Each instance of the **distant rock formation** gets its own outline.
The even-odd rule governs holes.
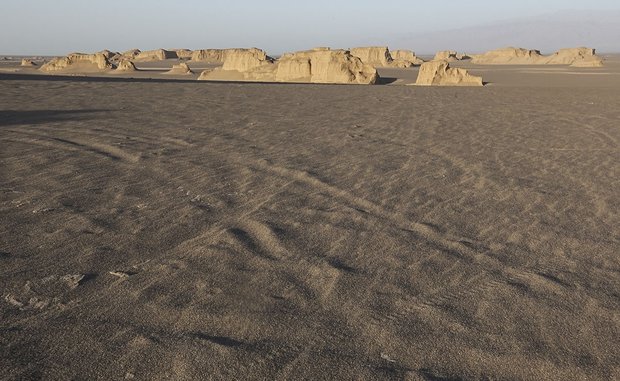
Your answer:
[[[154,61],[160,61],[168,59],[174,59],[178,58],[176,51],[172,51],[161,49],[156,49],[158,50],[141,51],[134,56],[133,61],[143,62]]]
[[[350,53],[354,56],[358,57],[365,63],[377,67],[387,67],[408,68],[423,63],[423,60],[416,57],[414,52],[403,50],[392,52],[391,53],[388,47],[362,47],[350,49]]]
[[[131,49],[122,53],[121,54],[121,55],[124,59],[133,60],[142,52],[138,49]]]
[[[583,47],[573,48],[562,49],[550,56],[546,57],[547,59],[546,64],[555,64],[570,65],[580,67],[599,67],[603,66],[603,62],[602,58],[596,55],[595,49]]]
[[[442,60],[450,62],[452,62],[468,58],[470,58],[466,55],[462,55],[455,51],[440,51],[435,54],[435,56],[433,60]]]
[[[214,63],[216,59],[223,59],[223,67],[213,70],[208,70],[201,73],[199,80],[245,81],[273,81],[275,68],[274,60],[266,54],[263,50],[253,48],[251,49],[234,49],[212,50],[203,50],[194,52],[194,57],[199,57],[205,61]]]
[[[186,63],[179,63],[181,64],[173,65],[171,70],[170,70],[163,74],[174,75],[189,75],[194,73]]]
[[[22,59],[21,62],[21,66],[24,67],[35,67],[38,65],[35,62],[29,59]]]
[[[470,75],[465,69],[457,68],[450,68],[449,63],[444,60],[434,60],[421,65],[416,85],[427,86],[483,86],[483,82],[481,77]]]
[[[188,60],[192,58],[193,53],[194,52],[188,49],[175,49],[172,51],[174,51],[179,59],[181,59]]]
[[[477,64],[502,64],[525,65],[570,65],[580,67],[599,67],[603,65],[603,60],[595,54],[595,49],[587,48],[583,47],[579,48],[562,49],[555,53],[549,56],[544,56],[537,50],[530,50],[519,48],[509,47],[495,50],[479,55],[472,56],[472,63]]]
[[[350,49],[350,54],[361,59],[363,63],[371,65],[375,67],[388,67],[393,60],[388,47],[361,47],[357,48]]]
[[[323,49],[297,52],[286,54],[279,60],[276,75],[276,81],[281,82],[331,83],[350,84],[375,84],[378,78],[377,72],[375,68],[350,52],[345,50],[327,50]]]
[[[595,56],[591,57],[585,57],[582,59],[574,61],[570,66],[574,67],[591,68],[603,67],[604,66],[604,62],[602,58],[598,56]]]
[[[232,48],[230,49],[210,49],[196,50],[192,52],[191,60],[195,61],[213,63],[224,63],[229,57],[233,56],[237,56],[244,53],[243,52],[256,57],[267,57],[266,53],[260,49],[254,48],[244,49]]]
[[[104,54],[100,53],[91,54],[73,53],[66,57],[56,58],[41,66],[40,70],[46,72],[71,71],[84,72],[93,72],[104,71],[113,69],[113,65],[109,61]]]
[[[426,62],[420,58],[416,56],[415,52],[408,50],[395,50],[390,52],[393,60],[391,66],[398,67],[405,67],[418,66]]]
[[[225,70],[235,70],[243,72],[268,64],[273,63],[273,59],[266,54],[265,51],[258,49],[234,49],[227,51],[222,69]]]
[[[110,62],[117,57],[120,57],[121,54],[117,52],[113,52],[109,50],[106,49],[96,53],[99,54],[103,54]]]
[[[115,71],[120,72],[130,72],[137,71],[137,70],[135,66],[131,61],[123,59],[119,62]]]
[[[513,64],[517,65],[530,64],[543,64],[544,58],[538,50],[529,50],[521,48],[508,47],[490,51],[480,55],[472,55],[471,63],[478,64]]]
[[[312,50],[285,54],[276,62],[267,56],[263,56],[248,52],[227,58],[222,69],[208,70],[202,73],[198,80],[218,80],[280,82],[350,84],[374,84],[378,78],[377,70],[371,65],[364,64],[361,59],[352,55],[348,50],[330,50],[326,48]]]

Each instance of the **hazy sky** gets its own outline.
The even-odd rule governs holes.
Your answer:
[[[565,10],[620,10],[620,0],[469,0],[418,1],[408,0],[309,0],[305,1],[285,0],[143,0],[105,0],[101,1],[79,0],[3,0],[0,22],[2,29],[0,41],[0,54],[63,54],[73,51],[97,51],[105,48],[113,50],[167,48],[260,47],[273,54],[318,46],[346,47],[369,44],[390,44],[402,36],[428,33],[444,29],[455,29],[495,22],[501,20],[528,17]]]

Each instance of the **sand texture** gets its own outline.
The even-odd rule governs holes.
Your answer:
[[[0,73],[0,380],[106,380],[299,380],[610,380],[620,378],[620,175],[620,100],[619,71],[609,71],[524,72],[519,68],[499,68],[483,73],[492,83],[482,88],[218,83],[161,79],[89,78]],[[397,76],[415,82],[416,70],[389,69],[382,77]]]

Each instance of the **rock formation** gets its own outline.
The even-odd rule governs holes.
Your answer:
[[[378,78],[377,70],[371,65],[363,62],[363,60],[348,51],[342,50],[312,50],[286,54],[278,61],[278,67],[276,73],[276,81],[281,82],[333,83],[350,84],[375,84]]]
[[[160,61],[168,59],[174,59],[178,57],[176,52],[162,49],[155,50],[147,51],[142,51],[137,54],[133,59],[135,61],[147,62],[148,61]]]
[[[603,60],[601,57],[597,56],[592,56],[594,57],[585,57],[582,59],[574,61],[570,66],[575,67],[591,67],[589,68],[598,67],[603,67],[604,65]]]
[[[526,65],[569,65],[581,67],[599,67],[603,65],[603,60],[595,54],[595,49],[587,48],[580,48],[562,49],[555,53],[549,56],[540,55],[540,51],[509,47],[501,49],[494,50],[481,55],[476,55],[472,57],[472,63],[477,64],[503,64]]]
[[[110,62],[121,54],[117,52],[113,52],[106,49],[96,53],[99,54],[103,54]]]
[[[364,47],[360,48],[354,48],[350,50],[351,54],[361,59],[363,63],[378,67],[387,67],[408,68],[423,63],[423,60],[417,58],[414,52],[403,50],[392,52],[386,47]]]
[[[258,57],[267,57],[266,53],[263,50],[255,48],[245,49],[236,49],[209,49],[197,50],[193,51],[191,58],[192,61],[196,61],[212,63],[224,63],[229,57],[233,56],[237,56],[245,52],[251,55]]]
[[[457,68],[450,68],[449,63],[444,60],[434,60],[423,64],[420,68],[419,74],[415,85],[428,86],[483,86],[483,82],[481,77],[470,75],[465,69]]]
[[[391,66],[400,67],[410,67],[416,65],[420,65],[424,63],[424,60],[416,56],[415,52],[408,50],[395,50],[390,52],[393,60]]]
[[[188,49],[176,49],[172,51],[174,51],[179,59],[181,59],[188,60],[192,58],[193,53],[194,52]]]
[[[238,49],[210,50],[194,51],[196,57],[198,53],[203,60],[210,62],[214,59],[223,59],[223,66],[217,69],[205,71],[200,75],[199,80],[241,81],[265,81],[270,82],[274,80],[275,67],[274,60],[266,54],[263,50],[253,48],[251,49]]]
[[[22,59],[21,62],[21,66],[24,67],[35,67],[38,65],[35,62],[29,59]]]
[[[459,54],[455,51],[440,51],[438,52],[437,52],[433,60],[442,60],[450,62],[456,61],[460,59]]]
[[[374,84],[378,77],[376,69],[372,66],[363,63],[361,59],[352,55],[349,51],[339,50],[318,49],[314,50],[285,54],[276,63],[267,56],[263,59],[252,54],[246,54],[228,58],[221,69],[209,70],[202,73],[198,80],[221,80],[275,82],[320,83],[359,84]],[[236,68],[231,70],[226,68]]]
[[[486,52],[486,53],[479,55],[473,55],[471,62],[475,64],[513,64],[517,65],[530,64],[543,64],[544,58],[538,50],[529,50],[521,48],[509,47]]]
[[[236,70],[241,72],[245,72],[264,65],[273,63],[273,59],[270,57],[263,51],[259,49],[232,49],[226,51],[225,59],[222,68],[224,70]]]
[[[131,49],[122,53],[121,54],[121,55],[124,59],[133,60],[142,52],[138,49]]]
[[[91,54],[73,53],[66,57],[56,58],[41,66],[40,70],[46,72],[71,71],[88,72],[93,72],[104,71],[113,69],[113,65],[109,61],[104,54],[100,53]]]
[[[119,62],[115,71],[120,72],[128,72],[137,71],[136,67],[135,66],[131,61],[123,59]]]
[[[176,75],[189,75],[194,73],[186,63],[179,63],[181,64],[174,65],[173,64],[172,69],[165,73],[163,74]]]
[[[582,47],[578,48],[574,48],[562,49],[550,56],[546,58],[546,64],[556,64],[569,65],[581,67],[598,67],[603,66],[603,61],[596,53],[595,49]]]
[[[388,47],[362,47],[350,49],[350,54],[361,59],[363,63],[371,65],[375,67],[388,67],[393,60]]]

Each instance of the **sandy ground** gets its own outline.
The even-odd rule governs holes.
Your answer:
[[[404,86],[347,86],[232,84],[146,80],[73,78],[0,74],[0,379],[92,379],[185,380],[196,379],[525,380],[607,380],[620,378],[620,180],[620,71],[614,66],[592,70],[610,74],[555,74],[522,72],[538,68],[482,68],[492,83],[484,88],[423,88]],[[413,72],[394,71],[400,84],[410,80]]]

